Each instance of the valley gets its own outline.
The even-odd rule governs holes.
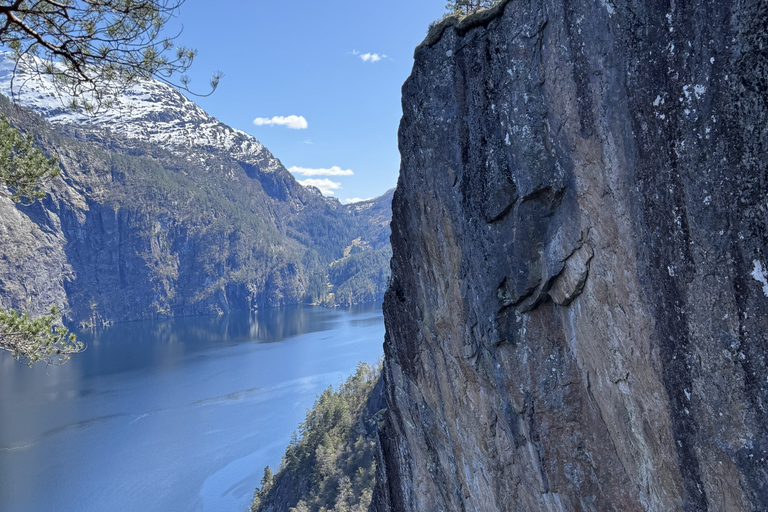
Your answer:
[[[21,131],[33,131],[42,150],[59,157],[62,174],[50,183],[46,199],[30,206],[19,206],[0,196],[0,245],[15,248],[0,261],[0,306],[42,313],[53,303],[61,307],[68,322],[85,327],[139,319],[230,312],[296,303],[353,304],[382,299],[387,280],[391,191],[379,198],[347,205],[301,185],[258,140],[219,122],[167,85],[149,82],[135,88],[107,114],[93,117],[73,114],[56,99],[49,84],[29,82],[16,99],[23,110],[0,98],[0,109]],[[8,92],[8,61],[1,86]]]

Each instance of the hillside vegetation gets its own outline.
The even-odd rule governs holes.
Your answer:
[[[363,512],[368,510],[374,485],[377,435],[376,413],[385,407],[383,397],[377,390],[380,386],[380,369],[361,362],[355,373],[336,389],[329,387],[319,396],[287,448],[279,471],[275,476],[267,466],[259,488],[255,492],[252,512]]]

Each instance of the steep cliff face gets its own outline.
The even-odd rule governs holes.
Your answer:
[[[400,144],[403,165],[393,203],[391,285],[385,300],[385,377],[387,400],[374,510],[422,511],[561,510],[768,510],[768,283],[768,31],[768,3],[695,0],[691,2],[514,0],[461,22],[450,20],[434,28],[416,53],[414,71],[404,86]]]

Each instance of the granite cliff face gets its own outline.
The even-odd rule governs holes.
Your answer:
[[[434,28],[416,52],[413,72],[403,88],[403,117],[400,128],[401,174],[393,202],[391,284],[386,296],[385,385],[388,408],[383,423],[374,511],[767,510],[768,506],[768,130],[768,3],[695,0],[690,2],[514,0],[459,22],[451,19]]]

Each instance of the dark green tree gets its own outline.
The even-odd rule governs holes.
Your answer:
[[[74,334],[69,333],[65,327],[54,325],[59,318],[59,312],[55,306],[50,309],[50,314],[33,319],[26,313],[20,313],[13,309],[9,311],[0,310],[0,350],[10,351],[16,359],[24,362],[31,366],[36,362],[43,361],[49,364],[61,364],[67,361],[70,355],[81,351],[85,348],[82,343],[77,341]]]
[[[499,3],[499,0],[452,0],[446,5],[446,9],[452,14],[463,16],[476,12],[483,9],[487,9]]]
[[[272,471],[270,467],[266,466],[264,470],[264,474],[260,482],[263,492],[268,492],[268,491],[272,484],[274,476]]]
[[[59,172],[56,157],[46,157],[39,149],[34,146],[33,136],[29,134],[23,136],[15,129],[11,127],[8,121],[4,116],[0,116],[0,182],[5,183],[5,191],[0,187],[0,194],[9,195],[14,202],[28,204],[44,197],[45,193],[39,189],[41,184],[57,176]]]
[[[253,512],[257,511],[260,505],[262,497],[267,495],[272,487],[274,480],[274,475],[270,467],[266,466],[264,470],[264,474],[260,481],[261,488],[255,488],[251,510]]]

